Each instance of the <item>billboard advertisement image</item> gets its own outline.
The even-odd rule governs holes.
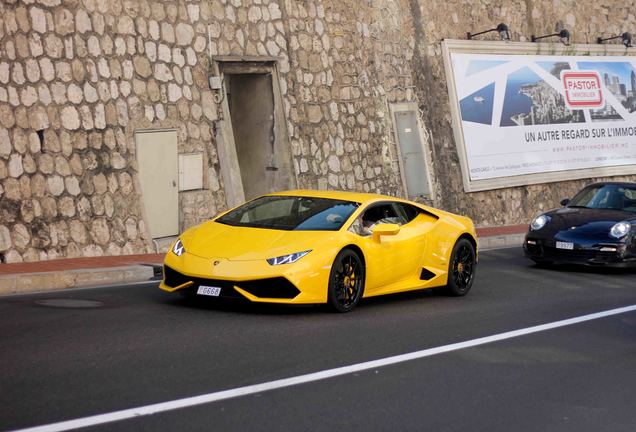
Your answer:
[[[523,55],[478,54],[450,52],[454,90],[451,94],[451,104],[455,104],[456,120],[459,124],[455,134],[462,142],[465,184],[489,183],[483,180],[508,179],[523,176],[526,181],[511,182],[518,184],[540,183],[540,174],[610,167],[624,167],[624,174],[636,173],[636,58],[627,56]]]

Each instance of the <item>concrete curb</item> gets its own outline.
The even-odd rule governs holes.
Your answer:
[[[514,247],[516,246],[521,247],[525,238],[526,232],[522,233],[501,235],[497,236],[482,237],[478,237],[478,247],[479,251],[484,251],[502,248]]]
[[[22,273],[0,276],[0,295],[20,294],[41,291],[50,291],[74,288],[83,288],[130,283],[151,280],[154,276],[154,270],[152,265],[130,265],[117,267],[84,269],[78,270],[67,270],[33,273]]]

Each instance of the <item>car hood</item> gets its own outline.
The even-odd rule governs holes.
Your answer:
[[[257,260],[270,258],[307,250],[314,250],[322,244],[333,241],[338,233],[337,231],[291,231],[232,226],[215,222],[209,221],[187,231],[181,235],[181,239],[187,252],[203,258],[225,258],[231,260]]]
[[[636,220],[636,215],[633,213],[619,210],[578,208],[564,207],[546,213],[552,218],[544,229],[546,234],[554,234],[566,230],[576,230],[576,234],[607,237],[610,229],[615,223],[626,220]]]

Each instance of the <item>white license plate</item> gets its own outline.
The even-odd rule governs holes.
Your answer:
[[[206,286],[202,285],[201,287],[200,285],[197,291],[197,294],[201,295],[212,296],[219,296],[221,291],[221,287]]]
[[[559,249],[573,250],[574,246],[574,244],[570,242],[561,242],[557,241],[556,244],[556,248]]]

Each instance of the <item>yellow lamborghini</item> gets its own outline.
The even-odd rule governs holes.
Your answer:
[[[381,195],[345,192],[300,190],[275,193],[256,198],[186,231],[173,243],[165,259],[161,289],[196,296],[244,298],[254,302],[297,304],[326,303],[337,312],[347,312],[354,308],[361,298],[412,290],[441,287],[450,295],[463,296],[469,291],[474,281],[477,259],[475,229],[470,219],[409,201]]]

